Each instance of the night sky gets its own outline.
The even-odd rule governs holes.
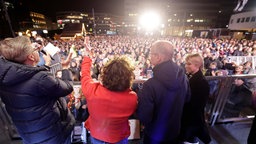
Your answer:
[[[75,11],[88,12],[92,12],[93,7],[95,12],[110,13],[122,16],[124,11],[123,12],[124,6],[124,0],[10,0],[13,1],[20,2],[30,10],[41,13],[49,17],[54,19],[56,14],[56,12],[63,11]],[[213,1],[217,3],[228,3],[234,6],[236,5],[238,0],[170,0],[170,4],[171,3],[178,1],[191,1],[189,2],[196,1],[206,2]],[[248,0],[248,5],[247,3],[246,7],[251,7],[255,8],[255,6],[256,0]]]
[[[24,5],[30,9],[36,12],[39,12],[46,15],[47,16],[51,17],[55,17],[56,12],[61,11],[76,11],[91,12],[93,7],[95,12],[103,12],[121,15],[123,15],[123,9],[124,9],[123,5],[123,0],[20,0],[23,4]]]

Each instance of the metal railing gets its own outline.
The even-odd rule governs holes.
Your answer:
[[[234,90],[236,87],[233,82],[237,79],[243,79],[246,83],[250,83],[245,81],[251,81],[256,78],[256,74],[253,74],[249,75],[238,75],[222,76],[212,77],[214,76],[206,77],[208,81],[218,80],[217,89],[217,91],[211,96],[212,100],[208,105],[212,105],[208,108],[208,113],[209,117],[208,121],[212,127],[214,125],[217,123],[226,122],[231,122],[247,120],[253,118],[255,114],[255,109],[253,106],[253,101],[252,103],[253,97],[252,92],[255,91],[255,87],[249,87],[245,89],[243,89],[239,91],[239,88],[236,92],[237,95],[233,97]],[[240,99],[234,107],[236,114],[237,115],[228,115],[233,112],[227,110],[231,108],[228,106],[231,102],[233,98],[238,98],[239,97]],[[250,102],[246,104],[243,104],[244,100],[249,98]],[[247,111],[242,114],[241,114],[243,109],[247,109]],[[245,90],[248,92],[246,93],[240,93],[240,92]],[[243,106],[239,107],[239,102]],[[250,109],[249,113],[248,109]],[[250,84],[253,85],[253,83]],[[227,114],[228,116],[225,115]]]
[[[231,121],[234,122],[239,121],[248,120],[254,117],[255,113],[255,109],[252,108],[251,105],[246,105],[245,108],[247,107],[251,108],[251,113],[246,113],[241,116],[240,114],[236,116],[231,117],[227,117],[223,116],[226,108],[227,102],[228,102],[230,98],[230,94],[232,93],[232,89],[235,85],[233,83],[235,79],[243,79],[245,80],[256,79],[256,74],[252,74],[254,75],[242,75],[222,76],[207,76],[206,78],[209,82],[212,81],[217,80],[216,84],[217,88],[215,92],[210,96],[209,96],[211,100],[207,104],[205,113],[208,115],[206,120],[207,120],[210,125],[212,126],[218,123],[227,122]],[[5,109],[4,104],[0,97],[0,115],[1,119],[4,123],[5,126],[8,130],[11,137],[12,138],[17,138],[19,137],[13,124],[10,118]],[[147,79],[144,79],[140,80],[135,80],[134,83],[136,87],[141,88],[141,87],[146,80]],[[74,82],[74,85],[80,85],[80,82]],[[251,92],[255,89],[251,88]]]
[[[241,116],[241,111],[236,111],[238,115],[231,116],[225,117],[227,106],[227,102],[229,102],[234,88],[235,87],[234,82],[237,79],[244,79],[245,83],[250,80],[253,79],[256,79],[256,74],[248,74],[244,75],[238,75],[218,76],[206,76],[206,78],[210,84],[210,81],[217,81],[216,85],[216,90],[213,94],[209,95],[209,100],[206,106],[205,110],[206,116],[207,114],[206,120],[211,126],[215,125],[217,123],[228,122],[232,122],[248,120],[254,118],[255,112],[255,110],[252,104],[244,105],[244,108],[250,109],[250,112],[244,113]],[[147,80],[145,79],[141,80],[135,80],[134,83],[139,84],[136,86],[140,86]],[[248,91],[252,91],[250,92],[256,91],[255,89],[256,87],[249,87]],[[247,98],[242,95],[240,96],[242,97],[241,101],[243,101],[243,98]],[[251,95],[251,101],[252,99],[252,93]],[[256,80],[255,80],[255,84],[256,84]]]
[[[233,62],[234,62],[239,65],[242,64],[243,64],[248,61],[251,61],[252,63],[252,68],[255,69],[256,63],[256,56],[228,56],[228,57],[232,63]]]

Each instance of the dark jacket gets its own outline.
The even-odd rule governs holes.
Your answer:
[[[5,105],[6,109],[18,131],[24,143],[30,144],[35,143],[39,143],[60,144],[64,143],[70,134],[73,128],[75,122],[74,118],[68,110],[64,107],[62,112],[60,111],[59,104],[61,101],[57,104],[57,100],[71,93],[73,89],[71,77],[71,73],[67,70],[63,71],[63,80],[57,79],[50,75],[46,67],[35,67],[24,65],[19,64],[8,61],[3,58],[0,58],[0,94],[1,98]],[[67,116],[60,116],[63,111],[67,111],[63,113]],[[61,117],[65,119],[65,121],[61,121]]]
[[[199,71],[195,73],[189,80],[191,91],[191,98],[189,102],[189,103],[186,104],[184,108],[184,125],[190,125],[188,126],[195,125],[201,125],[205,123],[204,114],[204,109],[209,96],[209,92],[210,88],[208,83],[201,71]]]
[[[182,120],[182,134],[181,132],[182,137],[186,140],[189,138],[194,137],[198,137],[205,143],[209,143],[211,139],[210,138],[208,131],[206,128],[205,118],[204,113],[204,109],[209,96],[210,87],[202,72],[200,70],[191,76],[189,80],[191,91],[191,100],[187,103],[185,104],[184,109]]]
[[[188,79],[185,74],[183,69],[173,62],[171,61],[167,61],[158,65],[153,68],[153,77],[144,82],[142,90],[138,93],[139,101],[138,105],[137,114],[140,120],[145,126],[144,133],[153,140],[160,142],[168,142],[175,140],[178,136],[180,129],[180,125],[183,108],[185,102],[188,101],[190,96]]]

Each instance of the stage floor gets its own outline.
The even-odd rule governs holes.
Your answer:
[[[222,124],[217,124],[209,128],[210,133],[213,140],[211,143],[212,144],[245,144],[247,143],[247,139],[250,129],[252,121],[250,120],[248,121],[238,122]],[[3,125],[2,121],[0,119],[0,144],[22,144],[22,141],[19,139],[11,139],[6,129]],[[129,141],[130,144],[138,144],[142,143],[141,140],[132,140],[134,141]],[[202,144],[204,143],[199,143]]]

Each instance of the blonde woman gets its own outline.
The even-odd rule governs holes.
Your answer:
[[[191,98],[189,102],[190,103],[185,104],[183,112],[182,123],[181,133],[182,141],[188,142],[191,143],[198,143],[197,139],[195,138],[198,138],[206,144],[210,143],[211,139],[205,122],[204,111],[205,106],[209,96],[210,89],[209,85],[202,72],[203,65],[203,59],[200,54],[195,53],[197,54],[192,54],[188,55],[185,59],[185,68],[187,73],[189,77],[189,81],[191,93]]]

